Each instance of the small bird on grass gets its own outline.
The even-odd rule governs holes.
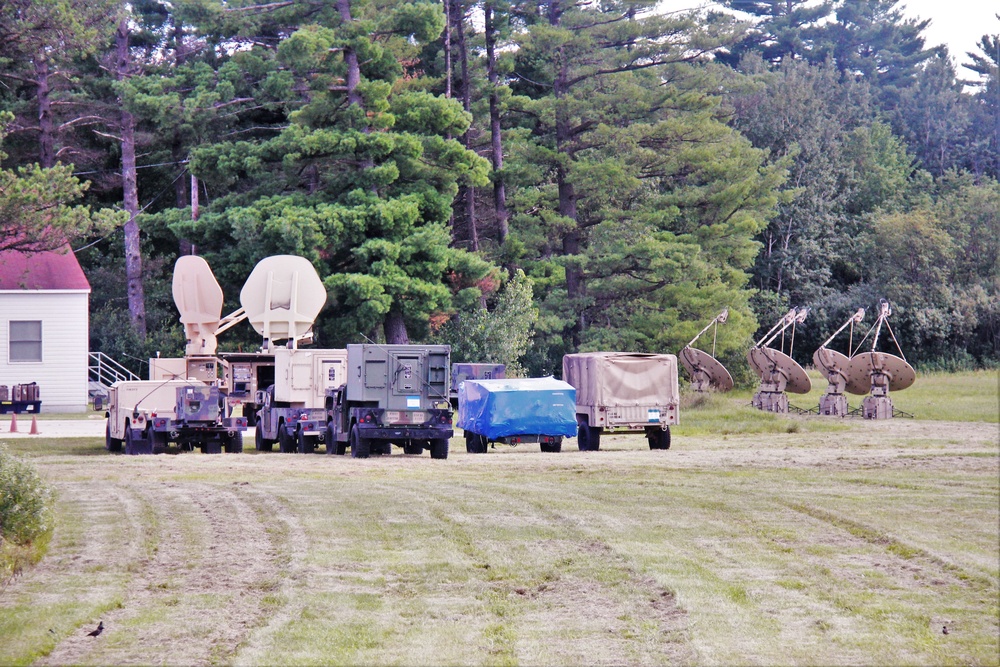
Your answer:
[[[87,634],[88,636],[95,637],[99,636],[103,631],[104,627],[103,625],[103,621],[100,621],[96,629]]]

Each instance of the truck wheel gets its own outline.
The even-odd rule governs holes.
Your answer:
[[[586,419],[580,419],[578,422],[578,444],[580,451],[598,451],[600,446],[600,441],[601,427],[591,427]]]
[[[370,453],[373,454],[388,456],[392,454],[392,442],[384,442],[369,446]]]
[[[297,449],[299,454],[310,454],[315,452],[316,443],[312,436],[306,436],[300,428],[297,432]]]
[[[433,439],[430,442],[430,453],[432,459],[447,459],[449,446],[449,440],[445,438]]]
[[[129,425],[125,427],[124,439],[125,451],[126,455],[137,455],[138,453],[135,447],[135,441],[132,427]]]
[[[670,448],[671,440],[669,427],[663,429],[656,427],[648,429],[646,433],[647,439],[651,450],[666,450]]]
[[[282,453],[292,453],[296,451],[296,446],[284,423],[281,423],[278,428],[278,437],[279,451]]]
[[[326,443],[326,454],[331,455],[335,453],[341,455],[345,454],[341,445],[337,440],[337,435],[332,421],[327,423],[326,430],[325,445]]]
[[[111,437],[110,426],[110,420],[106,426],[106,439],[105,446],[108,451],[118,453],[122,451],[122,441],[123,440]]]
[[[357,424],[351,427],[350,438],[351,456],[354,458],[368,458],[370,453],[370,440],[361,436]]]
[[[242,453],[243,449],[243,432],[237,432],[234,436],[230,437],[227,436],[225,443],[225,453]]]

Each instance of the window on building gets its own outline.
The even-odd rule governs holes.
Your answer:
[[[10,321],[9,350],[9,362],[42,362],[42,321]]]

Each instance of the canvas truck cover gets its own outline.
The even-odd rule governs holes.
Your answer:
[[[459,387],[458,427],[482,435],[490,440],[515,435],[543,435],[573,437],[577,432],[576,409],[576,393],[572,386],[565,382],[548,377],[542,378],[492,380],[465,380]]]
[[[631,406],[676,404],[679,399],[677,361],[676,355],[669,354],[620,353],[616,352],[591,352],[565,355],[563,359],[563,378],[576,389],[578,406],[627,407]]]

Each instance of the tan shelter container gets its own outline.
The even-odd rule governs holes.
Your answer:
[[[563,379],[576,389],[577,397],[578,438],[581,449],[599,449],[599,435],[604,429],[625,432],[645,432],[652,449],[669,449],[669,425],[679,423],[679,397],[677,359],[675,355],[607,352],[593,352],[565,355],[563,359]]]

